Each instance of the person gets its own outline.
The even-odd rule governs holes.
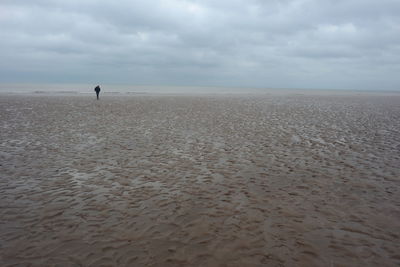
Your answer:
[[[99,94],[101,90],[99,85],[97,85],[94,90],[95,91],[97,96],[97,100],[99,100]]]

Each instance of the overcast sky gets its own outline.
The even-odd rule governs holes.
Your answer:
[[[0,0],[0,83],[118,83],[148,85],[174,85],[297,88],[318,88],[400,90],[400,0],[202,0],[117,0]]]

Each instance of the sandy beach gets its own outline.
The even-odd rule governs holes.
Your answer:
[[[0,94],[0,266],[263,266],[400,266],[400,95],[358,94],[299,94],[220,95],[102,95],[97,102],[94,95],[56,95]]]

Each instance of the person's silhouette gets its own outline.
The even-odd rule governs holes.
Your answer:
[[[94,90],[96,92],[97,100],[99,100],[99,94],[101,90],[99,85],[97,85]]]

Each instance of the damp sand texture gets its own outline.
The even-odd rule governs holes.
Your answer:
[[[88,96],[58,96],[0,95],[0,266],[342,266],[400,266],[400,96],[368,95],[327,95],[297,94],[267,95],[217,95],[213,96],[167,95],[105,96],[98,101]]]

